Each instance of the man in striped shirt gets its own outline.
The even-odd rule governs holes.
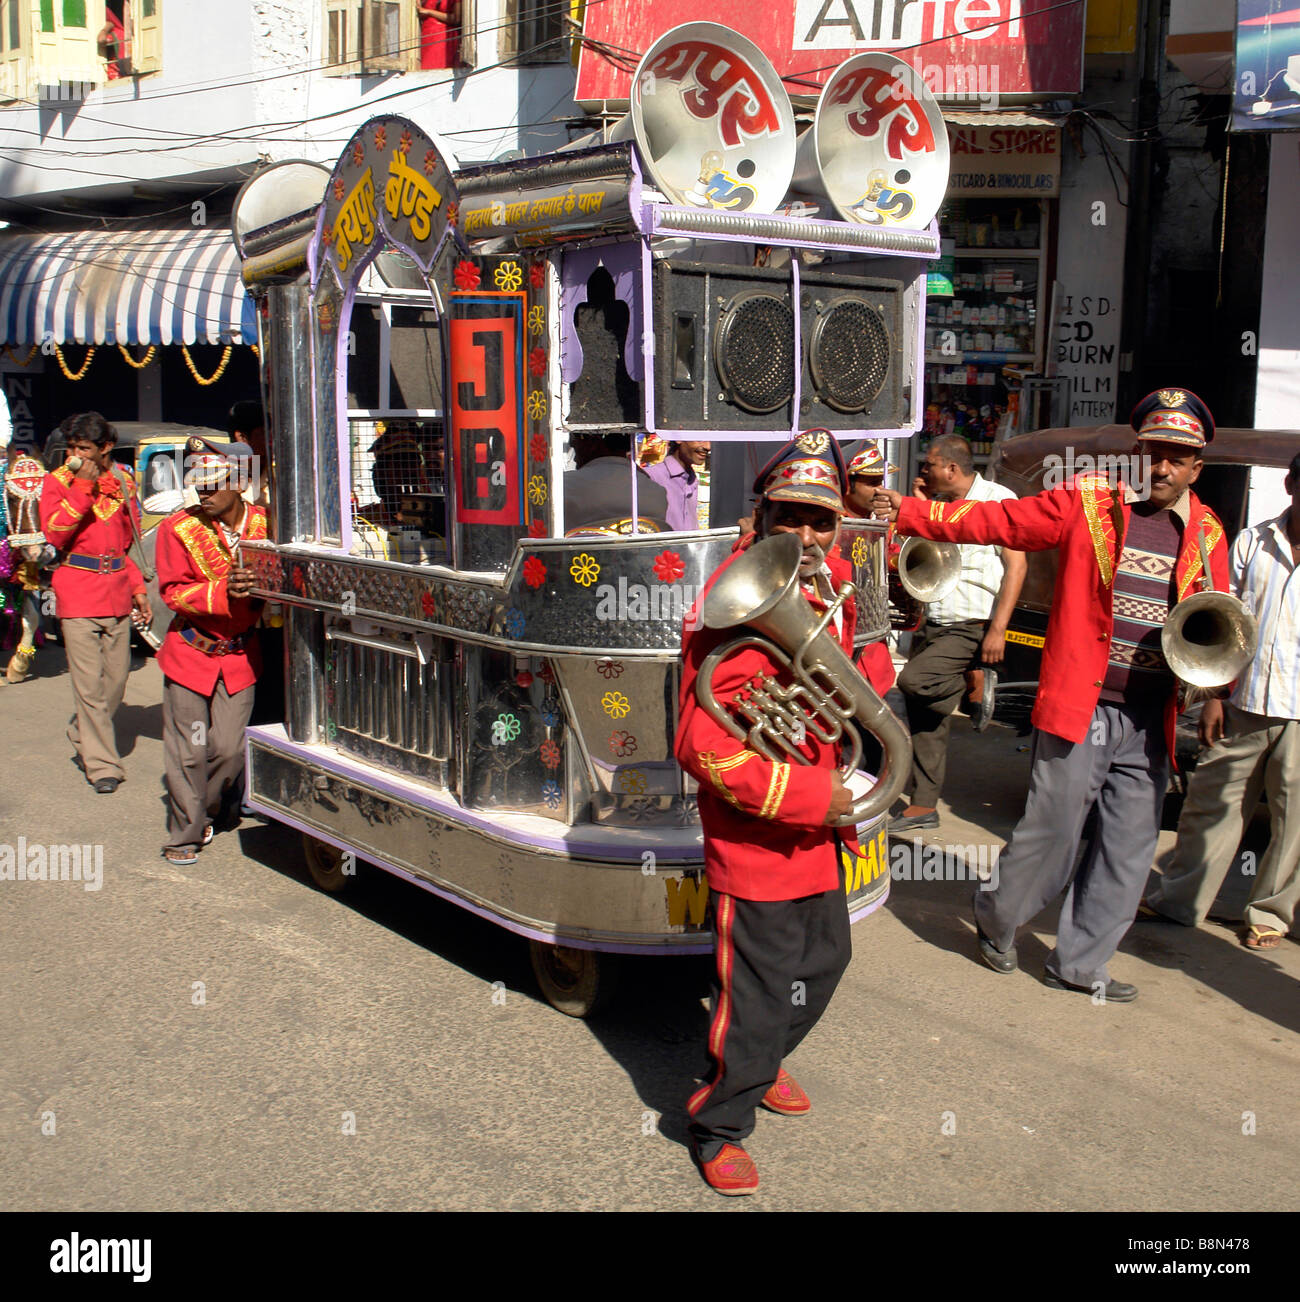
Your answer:
[[[1292,504],[1281,516],[1240,532],[1230,555],[1233,591],[1255,615],[1260,629],[1256,653],[1227,698],[1206,701],[1198,727],[1202,744],[1209,747],[1191,778],[1180,821],[1173,861],[1146,903],[1144,911],[1194,927],[1204,921],[1234,860],[1246,824],[1263,792],[1267,792],[1271,824],[1270,842],[1259,866],[1245,913],[1244,945],[1255,950],[1275,949],[1292,926],[1300,891],[1300,810],[1294,802],[1300,800],[1300,538],[1300,456],[1294,456],[1285,483]]]

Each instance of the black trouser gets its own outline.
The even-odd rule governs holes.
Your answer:
[[[964,672],[977,664],[987,622],[973,619],[949,625],[932,625],[927,621],[914,636],[909,661],[898,677],[898,686],[904,697],[913,744],[913,758],[910,791],[911,804],[924,808],[936,808],[946,774],[947,747],[952,717],[958,708],[965,692]]]
[[[815,1025],[827,1007],[851,957],[850,927],[841,871],[841,886],[826,892],[790,901],[759,902],[711,892],[716,957],[708,1051],[713,1066],[704,1084],[689,1101],[690,1132],[704,1161],[714,1158],[724,1142],[741,1143],[754,1129],[755,1111],[782,1064]]]

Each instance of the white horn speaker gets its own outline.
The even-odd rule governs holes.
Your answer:
[[[795,128],[793,110],[779,76],[762,51],[745,37],[720,24],[696,21],[666,31],[643,55],[632,81],[630,111],[611,131],[609,140],[634,139],[651,181],[675,204],[740,211],[774,212],[789,187],[795,163]]]
[[[812,126],[799,138],[793,185],[795,193],[827,201],[844,221],[911,230],[926,229],[942,202],[950,173],[947,131],[937,102],[919,74],[909,64],[886,54],[868,53],[851,57],[837,68],[822,92]]]

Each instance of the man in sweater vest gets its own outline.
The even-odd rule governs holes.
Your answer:
[[[975,918],[980,955],[993,970],[1006,974],[1017,970],[1016,932],[1068,888],[1044,979],[1051,988],[1084,991],[1098,1001],[1129,1002],[1137,997],[1137,987],[1110,979],[1107,966],[1137,912],[1157,837],[1182,692],[1161,651],[1160,633],[1172,605],[1200,588],[1203,545],[1216,589],[1227,590],[1228,553],[1222,524],[1191,490],[1202,469],[1201,453],[1215,431],[1211,414],[1200,399],[1185,389],[1156,390],[1136,406],[1131,420],[1145,472],[1132,483],[1109,483],[1102,475],[1084,475],[1028,498],[1001,502],[925,502],[882,491],[880,515],[896,520],[898,532],[944,541],[991,543],[1026,551],[1058,549],[1059,562],[1035,708],[1030,783],[1024,815],[999,859],[999,888],[975,895]],[[1075,862],[1085,819],[1095,805],[1096,832],[1076,872]]]

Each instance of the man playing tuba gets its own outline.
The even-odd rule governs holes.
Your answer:
[[[781,1065],[823,1014],[850,959],[849,926],[840,854],[857,852],[851,827],[839,832],[830,824],[851,811],[854,801],[839,775],[839,746],[807,735],[800,748],[810,765],[769,761],[735,739],[713,718],[697,696],[696,681],[706,657],[734,634],[701,626],[698,615],[710,590],[753,543],[776,533],[796,534],[803,545],[799,590],[816,611],[825,611],[850,568],[834,551],[848,486],[843,456],[829,432],[807,431],[781,449],[756,478],[755,532],[742,536],[733,555],[711,577],[685,622],[677,759],[698,781],[716,959],[708,1050],[711,1072],[688,1103],[692,1152],[707,1182],[720,1194],[741,1195],[757,1191],[758,1173],[741,1143],[753,1130],[757,1105],[793,1117],[810,1111],[809,1099]],[[725,708],[761,673],[789,686],[792,676],[759,647],[750,646],[723,658],[712,677],[713,696]],[[883,645],[868,646],[858,666],[881,697],[893,683],[892,663]],[[852,658],[855,608],[849,600],[829,629]]]
[[[1190,489],[1203,468],[1201,453],[1215,431],[1211,414],[1199,397],[1185,390],[1161,389],[1141,400],[1130,419],[1145,468],[1138,487],[1087,474],[1028,498],[998,502],[926,502],[881,490],[882,514],[897,521],[898,532],[943,541],[1000,545],[1024,551],[1058,549],[1059,562],[1033,719],[1032,765],[1025,812],[1000,858],[997,890],[976,892],[974,908],[980,958],[997,973],[1009,974],[1018,968],[1015,932],[1069,887],[1061,909],[1056,947],[1047,957],[1045,983],[1052,988],[1082,991],[1109,1002],[1131,1002],[1137,987],[1110,979],[1106,966],[1134,918],[1156,844],[1181,692],[1161,650],[1161,631],[1172,605],[1200,588],[1203,540],[1216,589],[1226,589],[1228,567],[1223,525]],[[1076,872],[1075,863],[1085,819],[1095,804],[1096,832]]]

